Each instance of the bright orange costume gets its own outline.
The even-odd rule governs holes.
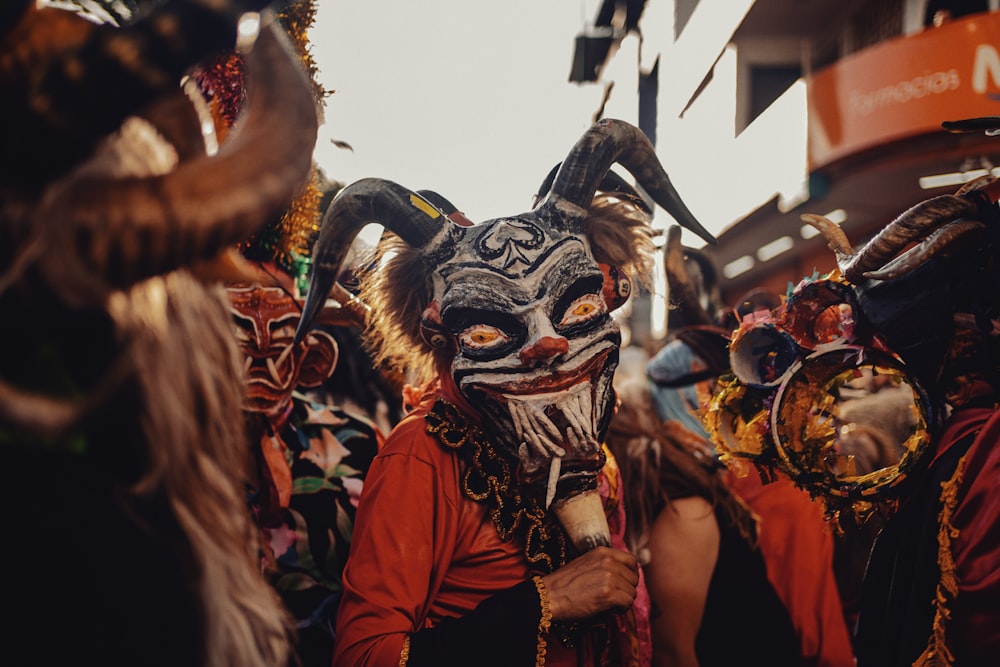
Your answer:
[[[395,428],[369,470],[354,529],[351,556],[343,576],[344,589],[336,629],[334,667],[398,665],[408,633],[469,615],[485,600],[493,598],[491,623],[505,623],[503,644],[523,643],[532,663],[540,612],[523,543],[515,539],[501,540],[487,505],[472,500],[464,494],[464,465],[462,459],[428,432],[428,414],[442,393],[449,402],[463,402],[454,393],[439,389],[438,394],[430,394]],[[648,601],[643,585],[632,611],[608,624],[611,633],[602,646],[593,642],[594,634],[570,649],[554,638],[547,642],[546,666],[553,667],[578,665],[578,650],[599,652],[611,647],[620,654],[612,664],[646,664],[649,658]],[[618,471],[610,458],[598,487],[610,511],[609,522],[614,547],[624,549],[624,510],[617,497]]]
[[[652,252],[647,211],[605,178],[615,161],[634,174],[652,198],[710,243],[715,240],[684,207],[643,131],[622,121],[604,118],[584,133],[527,212],[474,224],[446,199],[431,191],[414,191],[386,179],[366,178],[345,187],[329,205],[316,247],[309,291],[296,337],[302,336],[331,291],[353,239],[367,223],[381,222],[388,231],[361,282],[360,298],[374,309],[368,339],[381,361],[420,381],[436,379],[448,388],[391,434],[370,472],[360,502],[337,628],[335,665],[537,665],[585,664],[603,667],[649,664],[650,652],[639,638],[648,628],[635,601],[644,593],[636,559],[624,549],[622,507],[608,493],[619,486],[602,442],[614,407],[613,377],[622,335],[613,314],[632,294],[632,277],[647,273]]]

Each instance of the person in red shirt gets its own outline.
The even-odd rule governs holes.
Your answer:
[[[604,120],[588,129],[561,165],[545,197],[529,212],[473,225],[442,197],[379,179],[364,179],[345,188],[331,204],[314,256],[315,266],[300,328],[306,327],[329,293],[351,240],[367,222],[382,222],[391,232],[363,283],[361,297],[375,312],[371,341],[378,361],[403,366],[424,390],[410,397],[414,412],[392,431],[371,467],[361,496],[336,629],[334,665],[647,665],[650,658],[645,591],[635,557],[624,548],[618,474],[602,443],[614,403],[612,381],[621,337],[612,313],[631,295],[631,278],[648,270],[651,245],[646,211],[625,196],[598,192],[612,164],[619,161],[663,207],[714,242],[682,204],[641,130],[620,121]]]

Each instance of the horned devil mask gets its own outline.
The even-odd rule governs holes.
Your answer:
[[[545,488],[545,506],[552,505],[577,548],[609,543],[606,521],[596,493],[597,473],[605,461],[600,445],[613,409],[612,375],[617,365],[620,334],[611,312],[623,304],[630,294],[631,282],[618,268],[598,264],[583,226],[592,201],[613,163],[619,162],[655,200],[684,225],[709,242],[716,242],[685,207],[656,157],[653,147],[639,129],[621,121],[602,120],[587,131],[563,162],[546,196],[529,212],[469,226],[450,221],[445,203],[382,179],[364,179],[344,188],[328,209],[313,255],[315,263],[300,331],[304,331],[329,294],[351,242],[366,223],[379,222],[419,252],[432,274],[433,293],[422,314],[421,331],[424,341],[450,362],[450,372],[461,394],[479,411],[482,425],[498,444],[518,454],[521,478]],[[589,517],[578,520],[565,516],[590,503],[597,503]]]

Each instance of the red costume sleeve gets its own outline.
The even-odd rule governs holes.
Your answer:
[[[996,665],[1000,655],[1000,533],[997,528],[1000,506],[1000,410],[967,410],[973,424],[982,423],[982,429],[965,456],[964,468],[951,525],[957,532],[951,543],[958,588],[950,630],[954,635],[956,664],[980,666]]]
[[[414,415],[401,422],[371,465],[361,498],[352,540],[351,555],[343,575],[344,589],[336,626],[334,665],[342,667],[398,666],[406,634],[422,627],[443,573],[435,571],[435,562],[450,562],[450,555],[439,552],[456,543],[455,526],[456,499],[448,494],[458,493],[457,471],[439,470],[433,458],[422,455],[419,444],[426,442],[423,417]]]
[[[521,545],[515,540],[501,541],[486,507],[463,496],[462,469],[459,458],[426,433],[426,404],[395,427],[368,472],[358,508],[349,560],[343,573],[343,593],[337,617],[333,666],[338,667],[398,667],[406,636],[411,635],[411,656],[414,664],[520,664],[521,660],[506,660],[506,655],[535,654],[540,607]],[[621,620],[646,630],[634,638],[636,627],[617,627],[632,640],[621,646],[629,654],[648,656],[648,616],[637,613]],[[577,651],[550,640],[545,663],[551,666],[577,664]],[[469,660],[454,661],[457,646]],[[615,532],[616,546],[622,547],[619,531]]]
[[[415,663],[456,664],[446,658],[472,638],[475,642],[465,655],[487,650],[487,656],[469,662],[485,665],[512,652],[534,652],[540,606],[521,548],[515,541],[501,542],[485,507],[463,496],[459,458],[426,433],[425,413],[433,401],[432,397],[393,430],[369,471],[359,504],[349,559],[342,578],[344,587],[336,627],[334,662],[337,667],[398,666],[406,635],[411,635],[411,657]],[[497,626],[505,629],[500,646],[494,646]]]

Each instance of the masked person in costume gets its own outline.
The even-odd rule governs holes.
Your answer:
[[[348,556],[356,508],[367,470],[384,437],[367,416],[324,402],[311,394],[331,378],[339,359],[339,348],[330,330],[338,327],[362,327],[367,311],[345,290],[325,305],[313,322],[313,327],[300,341],[294,341],[303,306],[294,279],[305,263],[291,260],[296,254],[288,250],[288,231],[309,218],[292,212],[242,246],[243,253],[258,270],[257,279],[226,285],[238,340],[245,357],[246,391],[244,411],[257,474],[250,493],[251,508],[261,534],[264,572],[296,622],[295,648],[301,667],[329,667],[334,643],[333,624],[341,593],[341,573]]]
[[[368,417],[330,404],[310,395],[332,377],[340,352],[330,329],[362,326],[366,312],[348,293],[338,295],[344,306],[331,299],[315,318],[312,329],[300,341],[293,340],[303,307],[293,280],[302,262],[289,262],[280,231],[295,225],[296,215],[286,215],[282,222],[263,231],[243,246],[243,252],[258,270],[257,279],[226,284],[237,337],[245,357],[246,393],[244,404],[247,429],[257,471],[250,493],[251,509],[261,534],[263,570],[296,622],[295,649],[302,667],[329,667],[334,643],[333,624],[341,591],[341,573],[348,556],[355,513],[367,470],[384,437]]]
[[[610,443],[625,474],[630,525],[636,540],[651,544],[645,569],[654,607],[662,609],[662,620],[654,623],[654,637],[681,655],[695,653],[702,666],[733,663],[746,650],[768,664],[814,665],[818,667],[853,667],[854,658],[837,578],[837,540],[824,520],[822,505],[780,473],[762,479],[752,467],[737,475],[720,465],[699,417],[711,398],[718,377],[730,372],[729,341],[732,324],[780,305],[779,295],[756,289],[740,298],[730,314],[720,306],[712,263],[702,253],[680,246],[680,228],[669,228],[663,252],[672,309],[668,341],[647,365],[646,391],[633,386],[634,400],[612,422]],[[685,611],[692,599],[705,602],[701,624],[685,625],[700,616]],[[782,654],[786,617],[794,629],[793,651]],[[630,478],[646,482],[650,488],[631,488]],[[703,547],[694,557],[690,544],[703,539]],[[767,568],[765,581],[760,581],[760,559]],[[778,608],[768,604],[775,591],[780,601]],[[749,510],[754,520],[747,524],[744,517]],[[633,454],[623,460],[621,450]]]
[[[881,516],[886,522],[874,543],[863,584],[855,641],[858,667],[951,665],[982,666],[995,664],[1000,646],[1000,551],[997,546],[1000,466],[998,392],[1000,385],[1000,310],[997,263],[1000,222],[995,179],[989,176],[964,186],[956,194],[933,197],[906,210],[856,252],[839,226],[820,216],[806,215],[803,220],[819,228],[836,254],[838,268],[826,277],[802,280],[779,309],[735,331],[730,349],[734,376],[720,384],[705,421],[719,449],[731,464],[779,468],[826,502],[830,519]],[[910,426],[891,465],[865,471],[855,458],[852,440],[855,429],[845,406],[871,378],[909,395],[905,409]]]
[[[564,162],[547,197],[531,211],[470,226],[445,200],[380,179],[364,179],[345,188],[331,204],[317,245],[303,327],[327,295],[351,240],[366,223],[379,222],[391,232],[360,294],[373,311],[372,332],[379,359],[403,364],[430,381],[408,395],[414,410],[393,430],[371,467],[359,507],[338,618],[334,665],[636,665],[648,663],[648,633],[643,590],[635,558],[624,549],[622,505],[616,500],[619,479],[601,443],[615,402],[611,382],[621,338],[611,312],[624,303],[633,285],[627,273],[648,266],[648,218],[622,198],[593,196],[613,163],[620,162],[664,208],[711,240],[682,204],[643,133],[627,123],[605,119],[586,132]]]
[[[214,276],[218,258],[286,208],[307,177],[319,119],[306,76],[261,2],[155,2],[148,11],[117,27],[91,3],[11,2],[0,10],[0,97],[3,156],[0,160],[0,335],[0,433],[8,478],[1,491],[11,539],[4,551],[4,651],[9,664],[197,665],[270,666],[288,664],[291,637],[287,615],[260,572],[257,535],[246,511],[244,485],[250,474],[249,450],[242,424],[242,368],[224,293]],[[246,55],[250,101],[232,136],[209,151],[187,89],[191,68],[236,45]]]
[[[245,392],[243,407],[255,473],[248,482],[250,508],[260,534],[263,570],[295,622],[295,649],[300,667],[329,667],[333,648],[333,624],[341,589],[341,572],[348,555],[355,512],[365,475],[383,437],[369,418],[332,404],[316,395],[335,371],[341,352],[333,333],[338,328],[362,328],[368,311],[342,287],[320,310],[309,331],[296,342],[295,335],[302,311],[301,289],[305,287],[311,247],[319,231],[321,179],[316,169],[286,211],[238,246],[240,254],[225,282],[237,340],[244,357]],[[222,140],[232,129],[247,98],[244,58],[234,51],[215,58],[194,72],[206,113],[205,124],[216,128],[216,136]],[[306,34],[315,11],[312,1],[287,3],[276,17],[296,45],[306,71],[313,72]]]
[[[355,512],[367,470],[383,437],[369,418],[314,399],[308,393],[332,377],[338,358],[338,347],[327,327],[358,325],[346,307],[330,306],[317,318],[316,327],[298,343],[292,342],[301,312],[301,303],[287,287],[276,287],[263,277],[260,282],[227,285],[240,346],[246,356],[247,394],[245,404],[248,432],[255,457],[257,474],[250,501],[262,537],[264,570],[296,622],[296,651],[303,667],[329,666],[334,642],[333,625],[341,590],[341,572],[348,555]]]

